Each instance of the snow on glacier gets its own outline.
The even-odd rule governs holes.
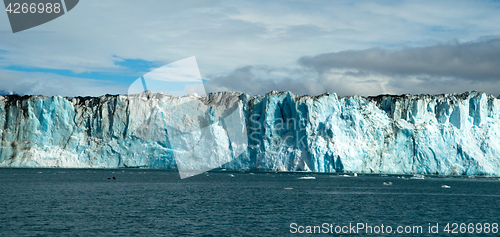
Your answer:
[[[374,97],[339,97],[334,93],[317,96],[295,95],[289,92],[271,92],[262,97],[233,92],[211,93],[203,96],[191,95],[180,97],[146,91],[141,94],[93,97],[0,96],[0,134],[2,141],[0,152],[0,167],[92,167],[99,168],[138,167],[194,170],[220,166],[229,170],[299,171],[406,174],[485,175],[500,176],[500,102],[498,98],[479,92],[469,92],[461,94],[426,95],[382,95]]]

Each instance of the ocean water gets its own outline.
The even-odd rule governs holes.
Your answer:
[[[361,175],[354,177],[324,174],[284,173],[212,172],[181,180],[176,171],[131,169],[119,170],[69,169],[0,169],[0,236],[314,236],[318,235],[381,236],[498,236],[498,224],[500,220],[500,182],[499,178],[437,177],[427,177],[423,180],[397,176]],[[302,179],[305,175],[316,178]],[[353,232],[353,226],[361,228]],[[317,234],[307,234],[308,230]],[[445,232],[448,223],[449,233]],[[387,234],[390,225],[392,232]]]

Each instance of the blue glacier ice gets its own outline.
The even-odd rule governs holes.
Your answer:
[[[231,92],[212,93],[202,96],[192,94],[182,97],[147,91],[136,95],[109,95],[98,97],[88,97],[0,96],[0,134],[2,138],[0,152],[0,167],[67,167],[100,168],[135,167],[177,169],[178,165],[188,169],[198,169],[208,162],[229,170],[340,172],[400,174],[483,175],[500,176],[500,99],[477,91],[460,94],[425,95],[382,95],[374,97],[339,97],[332,92],[318,96],[304,96],[286,92],[271,92],[263,96],[251,96],[243,93]],[[198,163],[188,162],[183,164],[183,159],[199,159]],[[233,139],[244,134],[245,140]],[[231,117],[235,113],[240,116]]]

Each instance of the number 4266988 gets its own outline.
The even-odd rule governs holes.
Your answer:
[[[5,10],[9,13],[56,13],[56,14],[61,12],[61,4],[59,3],[37,3],[39,4],[33,3],[30,4],[26,3],[9,3],[9,4]]]

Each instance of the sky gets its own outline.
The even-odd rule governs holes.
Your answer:
[[[330,92],[343,96],[357,95],[368,96],[382,94],[426,94],[459,93],[475,90],[499,96],[500,90],[500,1],[297,1],[227,1],[209,0],[187,1],[145,0],[84,0],[68,13],[45,24],[17,33],[12,33],[6,11],[0,14],[0,94],[84,96],[98,96],[106,94],[126,94],[132,83],[151,70],[195,55],[206,92],[237,91],[261,96],[272,90],[314,95]]]

